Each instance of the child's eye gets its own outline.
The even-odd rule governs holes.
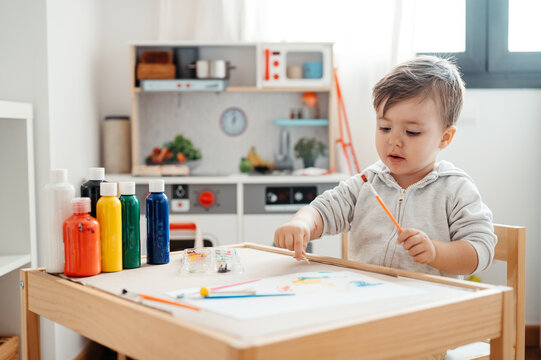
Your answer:
[[[407,135],[412,136],[416,136],[421,134],[421,132],[410,131],[406,131]]]
[[[388,127],[379,127],[379,130],[385,132],[391,131],[390,130],[390,128]]]

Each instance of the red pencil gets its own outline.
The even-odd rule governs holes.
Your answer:
[[[382,207],[389,217],[393,222],[397,228],[400,234],[403,230],[402,229],[396,220],[386,206],[379,196],[378,194],[373,187],[371,183],[368,182],[366,177],[363,173],[361,176],[364,182],[368,185],[372,192],[376,197],[376,198]]]

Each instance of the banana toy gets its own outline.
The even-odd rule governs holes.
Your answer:
[[[254,167],[266,167],[271,170],[273,170],[275,165],[274,162],[270,162],[263,159],[260,156],[256,151],[255,147],[253,146],[252,146],[246,157]]]

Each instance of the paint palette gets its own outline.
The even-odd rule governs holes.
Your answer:
[[[215,271],[219,273],[226,273],[231,272],[238,273],[243,271],[242,265],[241,263],[236,249],[228,248],[216,248],[214,253],[215,257]]]
[[[243,271],[243,267],[241,263],[236,249],[228,248],[192,248],[188,249],[185,249],[183,254],[181,272],[188,274],[226,273],[239,273]]]
[[[185,249],[184,252],[182,262],[182,272],[193,274],[200,273],[206,273],[210,271],[213,267],[214,262],[212,257],[213,253],[210,248],[200,248],[198,249],[193,248],[189,249]]]

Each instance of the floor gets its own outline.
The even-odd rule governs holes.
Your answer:
[[[541,359],[541,349],[539,348],[527,347],[526,349],[525,360],[530,360]]]

